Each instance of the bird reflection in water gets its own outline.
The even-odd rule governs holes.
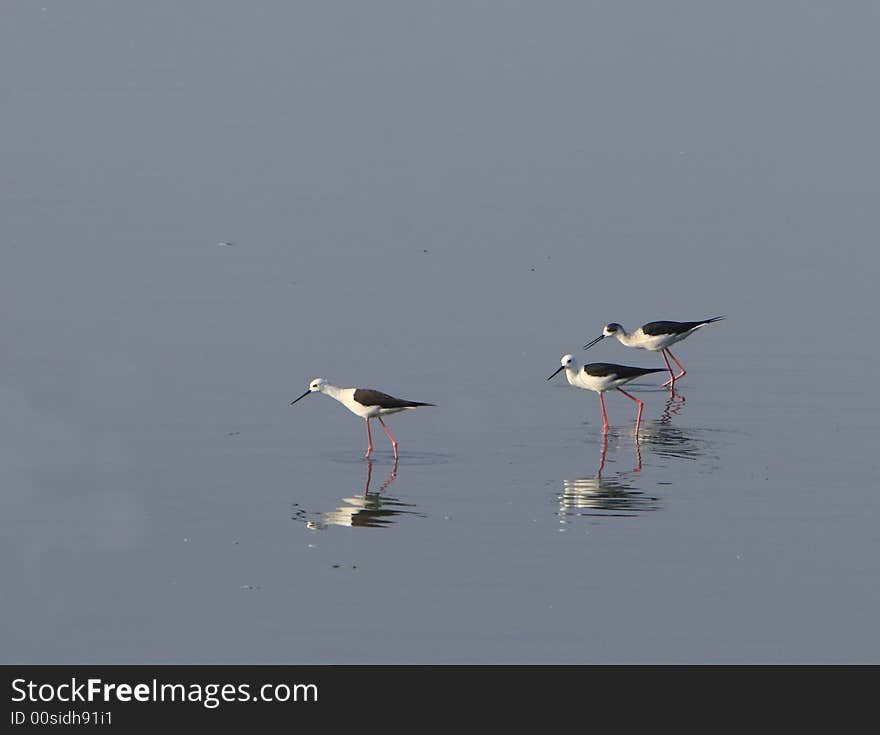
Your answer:
[[[640,443],[637,435],[635,443],[635,465],[633,469],[614,473],[611,477],[603,477],[607,455],[608,435],[603,435],[600,459],[597,471],[594,476],[564,481],[562,493],[558,497],[560,516],[632,516],[642,512],[659,509],[660,505],[659,499],[638,490],[633,482],[642,468]]]
[[[341,499],[344,504],[331,511],[321,513],[317,519],[305,521],[309,529],[320,530],[332,525],[352,527],[383,528],[394,522],[396,516],[407,514],[421,515],[412,510],[415,506],[401,501],[396,498],[384,494],[397,477],[398,463],[395,458],[390,474],[376,491],[370,491],[373,468],[373,460],[367,460],[367,474],[363,493]]]
[[[672,391],[658,420],[647,421],[643,424],[640,438],[641,442],[654,456],[663,458],[696,460],[702,458],[712,460],[715,444],[713,436],[717,439],[716,431],[691,427],[681,428],[674,425],[672,419],[680,414],[685,404],[684,396]]]
[[[684,407],[685,401],[685,395],[676,392],[673,387],[666,401],[664,409],[659,420],[661,424],[670,424],[673,415],[679,415]]]

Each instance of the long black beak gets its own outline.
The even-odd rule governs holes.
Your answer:
[[[311,392],[312,391],[308,390],[306,392],[293,401],[292,401],[290,405],[294,404],[311,393]]]
[[[603,334],[598,337],[583,346],[583,349],[586,350],[590,348],[595,345],[603,339],[605,335]]]
[[[556,375],[564,369],[566,367],[562,364],[552,375],[547,378],[548,381],[552,379]]]

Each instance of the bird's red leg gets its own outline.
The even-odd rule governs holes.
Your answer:
[[[668,359],[666,353],[667,351],[664,347],[661,351],[661,355],[662,355],[665,362],[671,378],[664,383],[663,382],[662,387],[670,386],[671,389],[674,389],[674,385],[676,378],[673,370]]]
[[[369,422],[369,418],[365,419],[366,424],[366,428],[368,436],[368,446],[365,458],[369,459],[372,453],[373,448],[371,435],[371,431]]]
[[[398,458],[398,444],[395,438],[390,431],[380,416],[377,417],[384,430],[391,442],[393,449],[394,457],[396,461]]]
[[[672,381],[674,386],[674,381],[680,379],[686,375],[686,371],[683,367],[671,352],[667,349],[664,350],[668,355],[679,368],[681,370],[680,374],[676,376]]]
[[[599,395],[602,412],[603,418],[603,434],[607,434],[609,427],[609,425],[602,391],[597,394]]]
[[[670,390],[675,390],[675,381],[679,379],[684,373],[684,368],[682,368],[682,374],[677,376],[669,363],[669,358],[670,356],[674,361],[675,359],[670,352],[665,347],[659,352],[663,356],[663,360],[666,364],[666,368],[669,372],[669,379],[660,387],[664,388],[668,385]],[[676,359],[675,364],[681,367]],[[666,356],[666,352],[670,353],[668,358]]]
[[[618,387],[617,390],[638,404],[638,410],[636,426],[636,432],[638,435],[639,426],[643,408],[643,401],[630,394],[622,389]]]

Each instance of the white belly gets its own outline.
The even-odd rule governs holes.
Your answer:
[[[635,335],[637,339],[631,342],[628,346],[651,351],[659,351],[679,341],[687,336],[690,332],[683,333],[678,335],[665,335],[653,336],[645,335],[639,330]]]
[[[602,376],[600,377],[592,376],[580,369],[576,374],[570,375],[568,371],[566,376],[570,384],[576,387],[597,392],[603,392],[614,388],[616,385],[626,381],[620,381],[614,376]]]

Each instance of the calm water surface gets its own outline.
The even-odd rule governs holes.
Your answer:
[[[880,518],[877,403],[877,153],[879,53],[869,31],[879,18],[873,9],[787,13],[747,3],[734,8],[569,8],[562,14],[508,4],[502,28],[495,14],[456,6],[400,13],[385,5],[252,10],[235,2],[128,9],[46,2],[14,8],[0,39],[0,79],[10,108],[1,142],[7,174],[2,181],[0,429],[2,627],[4,662],[357,662],[877,662],[880,658]],[[632,401],[608,394],[609,433],[604,440],[598,398],[549,376],[567,351],[594,360],[662,367],[661,357],[606,340],[586,354],[579,349],[607,323],[703,318],[727,314],[673,350],[689,372],[672,398],[656,377],[631,385],[646,406],[638,439]],[[321,394],[289,406],[316,375],[438,405],[387,420],[401,445],[398,464],[378,429],[373,462],[364,461],[364,423]]]

